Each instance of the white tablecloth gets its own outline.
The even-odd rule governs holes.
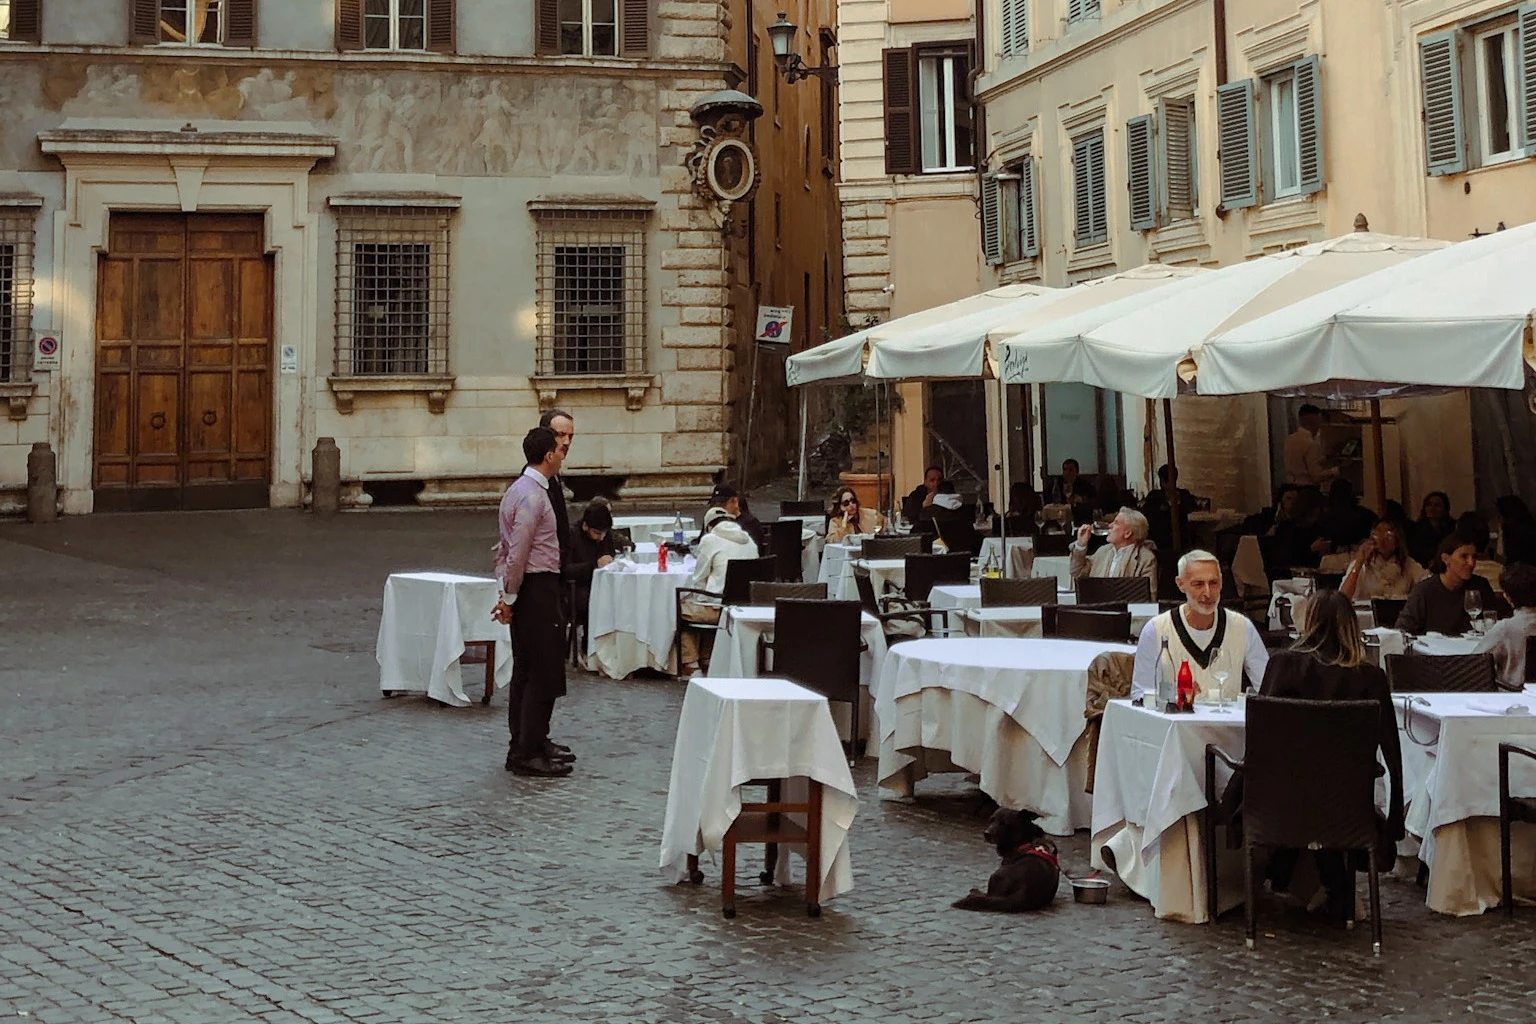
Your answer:
[[[1037,556],[1034,559],[1030,575],[1035,578],[1055,577],[1058,581],[1058,587],[1063,590],[1073,588],[1074,584],[1070,567],[1070,556]]]
[[[1010,560],[1008,574],[1013,578],[1025,578],[1030,577],[1035,556],[1032,537],[1007,537],[1007,544]],[[1002,537],[988,537],[983,540],[978,562],[984,566],[991,560],[1001,568],[1000,553],[1002,549]]]
[[[1477,637],[1452,637],[1439,634],[1430,634],[1413,639],[1412,650],[1416,653],[1428,655],[1462,655],[1474,653],[1481,640]]]
[[[1038,637],[1042,635],[1042,609],[1036,605],[1015,607],[971,608],[961,613],[957,618],[966,635],[982,637]],[[1138,636],[1144,625],[1159,614],[1159,606],[1155,603],[1136,603],[1128,605],[1131,616],[1130,636]]]
[[[741,811],[740,786],[753,779],[812,778],[823,784],[821,901],[851,890],[852,876],[847,834],[857,811],[857,794],[825,697],[782,679],[694,679],[689,682],[678,726],[661,843],[660,866],[670,881],[681,881],[686,875],[686,856],[707,851],[719,853],[727,830]],[[781,846],[778,869],[780,884],[788,881],[788,852],[804,853],[803,846]]]
[[[587,667],[615,679],[621,679],[644,667],[670,673],[676,671],[672,663],[672,646],[676,627],[675,590],[687,585],[689,573],[681,562],[673,558],[666,574],[658,573],[656,564],[641,565],[626,573],[616,563],[595,571],[590,599],[587,644]]]
[[[968,771],[980,774],[980,787],[1004,807],[1028,808],[1041,815],[1041,828],[1063,836],[1089,823],[1090,804],[1084,789],[1087,765],[1084,710],[1090,664],[1107,651],[1134,653],[1131,645],[1065,640],[963,638],[917,640],[895,645],[888,652],[877,687],[875,705],[880,737],[878,780],[882,787],[909,796],[915,783],[932,771]]]
[[[850,570],[850,561],[856,546],[841,542],[824,543],[820,556],[820,563],[814,580],[828,584],[828,595],[829,599],[854,600],[858,597]]]
[[[851,577],[855,568],[867,569],[876,599],[886,596],[888,588],[903,589],[905,582],[905,558],[888,558],[886,559],[859,559],[845,564],[845,574],[849,577],[844,589],[849,595],[844,599],[856,599],[857,595],[856,585]]]
[[[638,541],[657,531],[665,532],[669,539],[675,523],[675,517],[662,515],[624,515],[613,517],[613,527],[619,529],[628,529],[631,533],[632,539]],[[691,517],[683,517],[682,520],[686,538],[691,540],[697,529],[695,522]]]
[[[494,579],[445,573],[421,572],[391,574],[386,581],[381,619],[376,645],[376,660],[380,667],[380,691],[423,692],[442,703],[462,707],[473,703],[464,693],[459,663],[467,641],[495,641],[495,687],[508,686],[513,668],[509,627],[491,620],[491,613],[500,597],[500,584]]]

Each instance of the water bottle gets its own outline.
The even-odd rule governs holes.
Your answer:
[[[684,528],[680,511],[675,513],[672,536],[672,542],[679,546],[683,545],[685,541],[684,534]]]
[[[1154,696],[1156,709],[1165,713],[1177,710],[1178,697],[1176,680],[1171,671],[1171,656],[1168,638],[1162,637],[1155,673],[1156,689]]]

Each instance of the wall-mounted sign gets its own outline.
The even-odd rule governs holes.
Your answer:
[[[757,322],[756,341],[763,344],[790,345],[793,314],[794,307],[759,306]]]
[[[282,345],[280,351],[280,373],[285,374],[296,374],[298,370],[298,364],[296,346],[292,345]]]
[[[61,344],[59,336],[56,332],[44,330],[38,333],[34,349],[32,369],[48,371],[59,370],[61,363]]]

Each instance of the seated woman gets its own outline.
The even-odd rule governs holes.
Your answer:
[[[1428,565],[1433,561],[1440,542],[1455,532],[1456,522],[1450,512],[1450,500],[1444,491],[1432,491],[1426,495],[1421,506],[1421,517],[1414,523],[1410,537],[1410,544],[1413,555],[1422,565]]]
[[[584,509],[578,528],[571,536],[566,573],[575,586],[575,606],[573,610],[576,623],[586,624],[594,570],[612,563],[617,553],[611,533],[613,516],[606,504],[595,501]]]
[[[1536,566],[1513,561],[1504,568],[1501,578],[1504,593],[1515,610],[1510,618],[1500,621],[1489,630],[1476,649],[1478,653],[1488,652],[1493,655],[1498,681],[1507,688],[1518,689],[1530,681],[1530,671],[1534,666],[1529,666],[1526,659],[1528,638],[1536,634]]]
[[[1432,632],[1457,637],[1470,629],[1470,620],[1465,607],[1465,596],[1468,590],[1478,592],[1484,609],[1494,609],[1496,598],[1487,579],[1474,573],[1479,550],[1476,540],[1456,533],[1442,541],[1439,548],[1438,572],[1423,579],[1412,589],[1395,627],[1402,632],[1417,635]]]
[[[828,543],[839,542],[854,534],[873,534],[881,532],[885,527],[885,519],[878,511],[861,507],[857,494],[849,487],[843,487],[837,492],[833,502],[831,514],[827,524],[826,539]]]
[[[1396,522],[1383,518],[1374,525],[1371,535],[1360,546],[1344,577],[1340,590],[1347,598],[1363,601],[1379,598],[1406,599],[1415,585],[1426,576],[1426,571],[1409,555],[1402,527]]]
[[[685,586],[717,593],[723,592],[728,561],[736,559],[758,557],[759,549],[751,537],[723,507],[712,507],[706,511],[704,518],[704,535],[697,548],[695,567]],[[682,601],[681,614],[686,621],[701,623],[719,623],[722,606],[716,601],[696,595],[686,595]],[[680,677],[687,677],[700,668],[701,653],[707,655],[708,645],[702,652],[696,631],[683,630],[680,638],[681,656]]]
[[[1263,696],[1311,700],[1373,700],[1380,704],[1377,738],[1379,754],[1391,781],[1386,820],[1378,819],[1378,866],[1389,870],[1395,859],[1395,843],[1403,837],[1403,773],[1397,721],[1387,678],[1382,670],[1366,662],[1363,639],[1351,600],[1339,592],[1322,591],[1307,603],[1300,636],[1290,650],[1272,653],[1259,692]],[[1319,850],[1316,855],[1319,876],[1327,893],[1329,914],[1342,919],[1353,900],[1350,871],[1365,867],[1352,868],[1340,851]],[[1287,887],[1299,850],[1279,850],[1271,857],[1269,875],[1276,891]]]

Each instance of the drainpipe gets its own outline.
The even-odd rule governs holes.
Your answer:
[[[1227,26],[1226,21],[1226,0],[1213,0],[1213,25],[1216,84],[1220,86],[1228,83]]]

